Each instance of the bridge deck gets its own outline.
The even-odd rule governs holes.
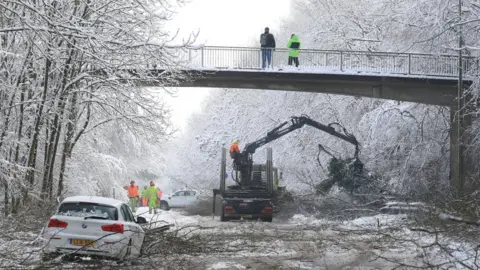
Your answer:
[[[395,100],[445,106],[453,106],[457,95],[457,80],[443,78],[415,77],[373,76],[361,74],[347,74],[343,73],[331,74],[325,74],[275,71],[227,70],[213,69],[215,70],[183,70],[184,79],[168,86],[187,87],[226,88],[272,90],[324,93]],[[143,86],[166,86],[161,82],[142,83]],[[169,71],[159,70],[152,70],[153,73],[162,74]]]
[[[228,47],[202,47],[178,51],[176,55],[179,62],[181,71],[192,76],[174,85],[182,87],[200,87],[258,89],[326,93],[388,99],[447,106],[453,105],[457,94],[459,66],[458,55],[435,55],[411,53],[368,52],[321,50],[300,50],[300,68],[287,65],[288,49],[277,49],[272,52],[272,65],[262,70],[262,49],[258,48]],[[478,59],[471,57],[465,57],[462,61],[462,71],[467,85],[471,83],[478,70],[479,64]],[[153,64],[149,64],[151,71],[160,73],[165,71]],[[157,85],[154,81],[142,85]]]
[[[196,67],[192,68],[183,68],[184,71],[199,72],[236,72],[267,73],[290,74],[307,74],[330,75],[350,75],[370,77],[378,77],[393,78],[417,80],[433,80],[454,82],[458,82],[458,78],[455,76],[441,76],[433,74],[427,74],[423,75],[417,74],[411,74],[393,73],[373,71],[347,70],[341,70],[322,68],[312,68],[308,69],[299,67],[300,68],[291,68],[293,67],[263,69],[261,68],[227,68],[205,67]],[[473,76],[466,76],[463,81],[467,83],[472,83],[473,79]]]

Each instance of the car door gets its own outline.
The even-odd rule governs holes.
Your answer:
[[[170,203],[170,207],[178,208],[183,207],[184,207],[185,203],[185,191],[177,191],[171,196]]]
[[[141,245],[143,241],[144,235],[143,230],[135,221],[133,214],[130,209],[125,203],[121,207],[121,212],[124,219],[125,225],[125,234],[127,234],[132,241],[132,247],[131,252],[134,254],[138,254],[140,251]]]
[[[143,229],[140,224],[136,223],[136,220],[132,212],[129,207],[126,207],[126,211],[127,210],[130,217],[133,221],[132,223],[134,228],[135,228],[135,236],[134,241],[135,239],[135,245],[136,249],[134,250],[131,251],[136,254],[140,254],[141,248],[142,247],[145,235],[145,233]]]
[[[187,191],[186,193],[186,197],[185,206],[188,206],[196,203],[197,199],[196,192],[194,191]]]

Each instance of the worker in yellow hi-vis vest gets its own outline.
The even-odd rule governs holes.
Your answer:
[[[156,189],[154,181],[150,181],[150,186],[147,190],[146,192],[146,196],[148,199],[149,214],[155,213],[155,210],[158,197],[157,189]]]

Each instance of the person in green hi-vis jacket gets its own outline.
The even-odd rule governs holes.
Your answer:
[[[288,65],[292,65],[292,62],[294,62],[297,68],[299,66],[299,62],[298,58],[299,54],[299,51],[301,47],[301,44],[299,40],[297,35],[293,34],[292,34],[290,39],[287,44],[287,48],[289,48],[289,52]]]
[[[154,181],[150,181],[150,186],[146,191],[146,196],[148,199],[149,214],[152,214],[152,209],[153,210],[155,210],[156,206],[157,198],[158,198],[157,189],[155,186],[155,185]],[[156,211],[153,211],[154,212]]]

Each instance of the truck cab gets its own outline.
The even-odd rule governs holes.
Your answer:
[[[251,170],[242,172],[250,175],[241,175],[242,171],[237,173],[236,177],[236,185],[225,186],[225,177],[226,163],[225,159],[226,153],[226,149],[222,148],[222,159],[220,189],[214,189],[214,196],[220,195],[221,199],[221,221],[226,221],[244,219],[259,219],[267,222],[271,222],[273,218],[274,202],[277,195],[278,183],[278,170],[275,169],[271,160],[271,148],[267,149],[267,164],[252,164]],[[239,179],[244,179],[241,183]],[[244,180],[249,178],[249,182]]]

